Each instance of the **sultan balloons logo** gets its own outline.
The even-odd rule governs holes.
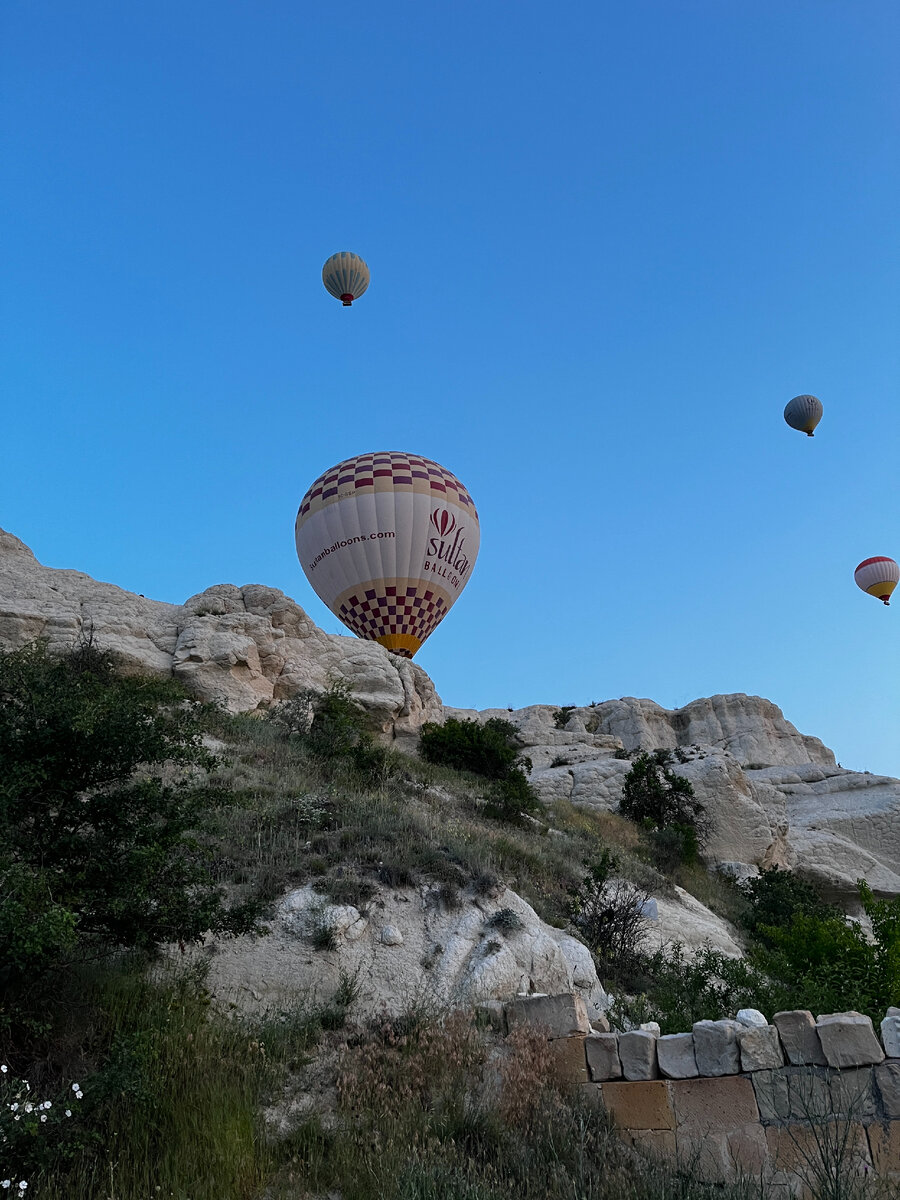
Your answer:
[[[294,532],[298,557],[312,587],[327,606],[358,637],[377,641],[396,654],[411,658],[451,609],[469,578],[479,547],[480,536],[477,510],[466,488],[453,474],[432,460],[403,452],[368,453],[341,462],[318,478],[309,488],[300,505]]]
[[[440,536],[445,537],[452,532],[456,525],[456,520],[450,512],[446,509],[440,509],[431,514],[431,521]]]

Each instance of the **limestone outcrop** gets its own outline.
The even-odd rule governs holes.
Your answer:
[[[262,709],[307,687],[324,688],[332,678],[345,680],[367,711],[373,728],[386,736],[414,737],[424,720],[440,718],[441,704],[430,679],[420,668],[373,643],[324,633],[284,592],[261,585],[216,585],[178,605],[146,599],[77,571],[43,567],[20,539],[0,530],[0,647],[17,648],[37,638],[46,638],[52,649],[65,650],[90,631],[99,647],[112,652],[125,671],[174,675],[199,699],[220,703],[231,712]]]
[[[358,994],[353,1009],[358,1016],[384,1012],[398,1013],[415,1006],[441,1007],[512,999],[519,993],[574,993],[583,999],[590,1019],[598,1018],[608,1004],[587,947],[563,931],[545,924],[522,898],[506,888],[489,897],[462,894],[457,907],[445,907],[440,888],[424,885],[419,889],[380,889],[362,910],[350,905],[331,905],[309,886],[296,889],[280,900],[267,937],[210,942],[199,952],[209,959],[208,985],[220,1001],[233,1003],[243,1010],[276,1010],[289,1007],[300,997],[312,1004],[328,1003],[343,976],[353,979]]]
[[[513,711],[444,709],[445,716],[483,721],[498,716],[513,722],[532,765],[531,781],[544,801],[567,800],[578,806],[614,811],[621,797],[623,781],[636,751],[668,748],[674,752],[673,769],[690,780],[712,820],[713,833],[705,851],[710,859],[743,876],[773,865],[800,870],[821,885],[826,895],[853,908],[858,878],[865,878],[876,895],[900,895],[900,780],[842,769],[819,739],[800,734],[772,702],[758,697],[731,695],[698,700],[678,710],[666,710],[648,700],[621,699],[583,708],[536,705]]]
[[[584,707],[534,705],[517,710],[495,709],[479,712],[442,707],[432,681],[419,667],[371,642],[324,633],[284,592],[261,585],[218,584],[177,605],[146,599],[77,571],[44,568],[19,538],[0,530],[0,647],[15,648],[41,636],[55,649],[66,649],[91,630],[97,645],[114,653],[125,671],[173,674],[198,698],[219,703],[232,712],[261,710],[308,687],[323,689],[332,678],[346,681],[367,712],[373,730],[412,749],[423,722],[453,716],[484,720],[495,715],[513,721],[533,765],[531,779],[541,798],[610,810],[617,806],[631,754],[666,747],[676,754],[675,768],[690,780],[714,823],[707,855],[742,876],[771,865],[798,868],[821,884],[831,897],[852,903],[857,878],[865,877],[877,895],[900,895],[900,781],[842,769],[819,739],[801,734],[770,700],[746,695],[716,695],[670,711],[648,699],[622,698]]]

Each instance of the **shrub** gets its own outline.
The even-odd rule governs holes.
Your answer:
[[[564,729],[573,711],[575,706],[561,706],[554,714],[554,725],[556,729]]]
[[[484,921],[485,929],[494,929],[505,935],[513,933],[525,927],[523,922],[515,910],[508,908],[500,908]]]
[[[421,729],[420,752],[427,762],[469,771],[491,779],[504,779],[512,770],[524,764],[514,743],[517,733],[516,728],[512,723],[501,718],[491,718],[482,724],[477,721],[449,718],[442,724],[427,721]]]
[[[691,854],[694,858],[710,833],[710,825],[704,806],[695,797],[690,781],[670,770],[671,752],[666,749],[659,749],[650,754],[643,752],[638,754],[624,780],[619,810],[622,814],[651,831],[674,829],[681,841],[682,852],[686,857],[681,861],[690,861]],[[671,837],[665,845],[670,855],[678,840]]]
[[[228,907],[214,880],[213,852],[198,835],[221,796],[207,784],[203,771],[215,762],[200,742],[200,712],[170,680],[117,677],[110,659],[87,643],[65,658],[51,657],[42,642],[0,656],[0,980],[13,987],[73,957],[112,947],[154,948],[164,942],[198,940],[206,931],[241,932],[256,928],[255,905]]]
[[[505,778],[495,782],[489,799],[485,806],[484,811],[487,816],[514,824],[521,823],[523,817],[538,812],[540,805],[533,789],[526,779],[523,769],[515,768]]]
[[[649,831],[649,842],[654,866],[663,874],[673,874],[681,864],[692,865],[698,861],[699,850],[696,831],[691,825],[677,823]]]
[[[759,1007],[767,1004],[770,993],[767,979],[752,965],[740,959],[732,959],[707,944],[689,958],[679,942],[644,957],[641,962],[642,984],[648,994],[615,1015],[620,1022],[624,1016],[630,1021],[656,1019],[664,1034],[690,1030],[695,1021],[729,1016],[742,1007]]]
[[[605,848],[591,864],[580,885],[569,888],[569,917],[578,934],[594,955],[599,973],[604,980],[612,979],[620,983],[629,979],[641,964],[641,945],[647,926],[644,907],[650,896],[634,884],[615,877],[620,865],[614,853]]]
[[[372,780],[384,775],[388,765],[388,754],[386,748],[377,744],[365,726],[365,713],[352,696],[348,684],[342,680],[332,680],[324,692],[304,689],[269,712],[268,719],[286,734],[299,740],[311,756],[324,762],[345,765],[364,778]]]
[[[841,915],[839,910],[825,902],[815,885],[790,871],[774,867],[762,870],[758,877],[744,881],[740,886],[750,905],[744,922],[750,933],[764,941],[768,940],[764,931],[766,927],[784,928],[791,925],[795,915],[800,914],[819,919],[826,919]]]
[[[877,1025],[884,1012],[900,995],[900,899],[877,900],[864,880],[858,880],[858,887],[864,910],[872,923],[873,937],[871,941],[857,923],[827,905],[816,911],[795,910],[789,921],[780,925],[762,926],[755,932],[760,944],[754,955],[755,961],[776,981],[778,1008],[803,1007],[820,1012],[856,1010],[869,1015]]]
[[[491,718],[483,724],[476,721],[450,718],[443,725],[430,722],[422,726],[420,748],[422,756],[429,762],[475,773],[494,781],[485,809],[487,816],[513,823],[520,823],[525,815],[538,811],[540,804],[524,772],[531,767],[531,761],[520,754],[515,742],[517,731],[512,723],[500,718]]]

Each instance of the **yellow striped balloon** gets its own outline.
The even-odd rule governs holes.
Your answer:
[[[443,619],[470,578],[480,543],[480,528],[476,508],[466,488],[453,474],[429,459],[403,452],[376,452],[347,459],[324,473],[310,486],[301,503],[295,525],[296,550],[303,569],[316,594],[347,627],[361,638],[377,641],[394,653],[410,659]]]
[[[814,431],[823,414],[823,406],[820,400],[812,395],[805,394],[794,397],[786,406],[784,410],[784,419],[791,428],[805,433],[810,437],[814,436]]]
[[[883,601],[886,606],[890,603],[890,598],[900,578],[900,567],[896,561],[889,557],[877,556],[864,560],[857,566],[854,576],[856,583],[864,592]]]
[[[344,306],[349,306],[367,290],[370,280],[369,268],[363,259],[354,253],[343,251],[329,257],[323,266],[322,275],[324,286],[331,295],[341,300]]]

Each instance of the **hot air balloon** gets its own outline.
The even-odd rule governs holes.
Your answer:
[[[877,556],[862,561],[855,570],[854,577],[858,586],[868,594],[882,600],[885,605],[890,604],[890,598],[900,578],[900,567],[896,561],[889,557]]]
[[[327,606],[356,636],[376,641],[398,655],[411,658],[446,615],[469,580],[479,547],[480,531],[476,508],[466,488],[453,474],[427,458],[403,452],[378,452],[347,459],[324,473],[311,485],[300,505],[295,526],[296,552],[311,586]]]
[[[793,429],[804,432],[810,437],[814,436],[814,431],[823,414],[823,406],[820,400],[812,395],[805,394],[794,397],[786,406],[784,410],[784,418],[787,424]]]
[[[344,306],[349,306],[367,290],[370,280],[369,268],[363,259],[354,253],[343,251],[329,257],[323,266],[322,275],[324,286],[331,295],[341,300]]]

